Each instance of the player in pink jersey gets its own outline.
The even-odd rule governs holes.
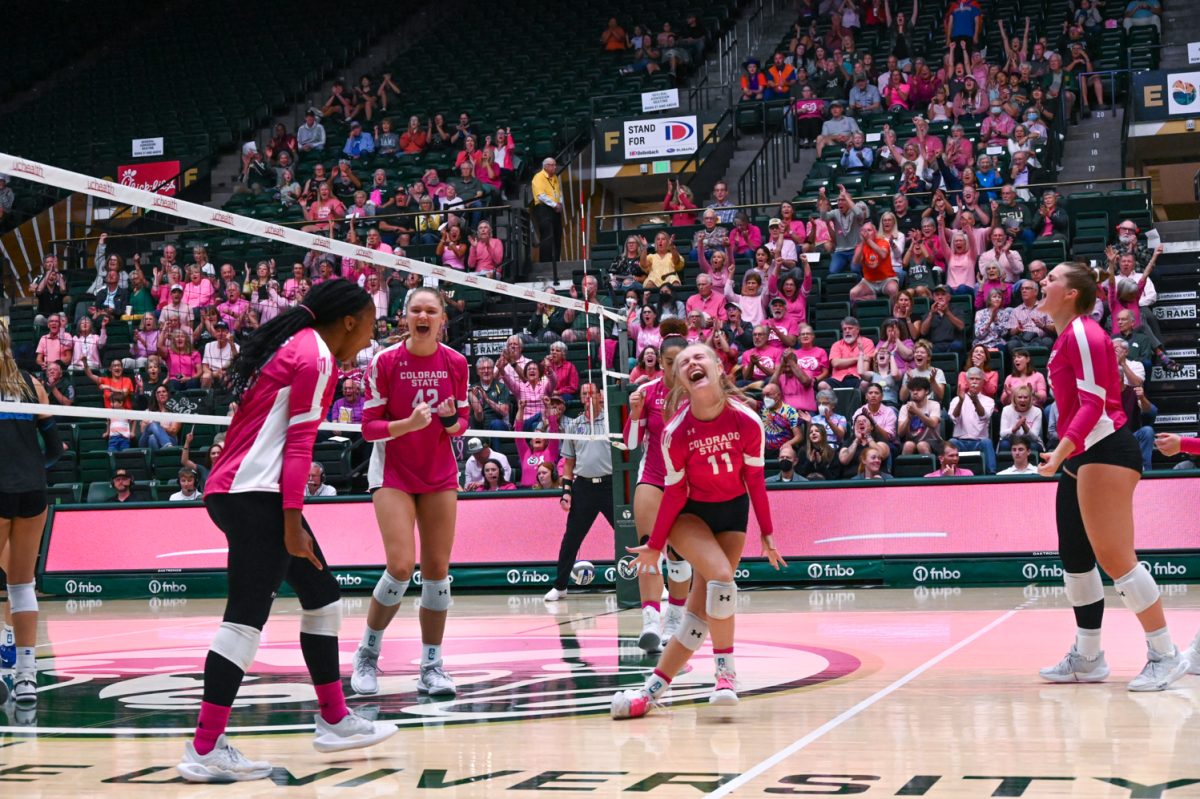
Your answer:
[[[340,679],[338,636],[342,614],[339,588],[302,514],[303,494],[319,424],[326,417],[334,396],[338,361],[349,360],[370,341],[374,326],[374,306],[369,294],[348,281],[334,281],[314,287],[301,304],[260,327],[245,343],[228,370],[239,405],[226,436],[222,457],[216,462],[206,484],[205,501],[210,517],[228,539],[228,597],[222,622],[205,661],[203,698],[196,732],[176,770],[190,782],[228,782],[266,778],[273,770],[269,763],[249,760],[227,743],[224,732],[242,680],[255,659],[263,627],[269,615],[274,595],[285,579],[300,601],[300,647],[314,685],[319,706],[313,747],[325,753],[372,745],[397,732],[395,726],[371,721],[347,709]]]
[[[661,443],[666,421],[664,411],[668,395],[675,382],[673,367],[674,357],[688,345],[684,336],[661,330],[664,335],[659,357],[663,370],[659,377],[643,385],[629,396],[629,415],[625,428],[626,446],[631,450],[644,447],[633,498],[634,517],[640,544],[649,539],[662,499],[666,476]],[[639,585],[644,625],[637,645],[647,652],[659,652],[662,641],[674,636],[682,623],[685,603],[691,580],[691,566],[668,548],[666,572],[669,593],[667,613],[661,614],[663,578],[659,573],[639,572]],[[662,327],[678,324],[680,320],[668,320]]]
[[[1155,445],[1160,452],[1169,457],[1182,453],[1193,455],[1200,455],[1200,437],[1191,437],[1168,433],[1158,433],[1155,437]],[[1198,632],[1191,645],[1184,653],[1189,662],[1189,674],[1200,674],[1200,632]]]
[[[436,696],[455,696],[456,687],[444,668],[441,653],[447,613],[451,605],[449,569],[456,519],[458,468],[450,440],[468,427],[468,365],[463,355],[439,343],[439,335],[446,319],[442,295],[433,288],[418,288],[409,293],[406,314],[408,338],[376,355],[369,368],[363,418],[363,439],[375,442],[369,470],[369,485],[386,555],[386,568],[373,592],[362,641],[357,651],[351,685],[360,694],[378,693],[378,662],[384,630],[395,616],[416,564],[415,531],[420,528],[421,593],[419,618],[423,638],[418,692]]]
[[[714,705],[737,704],[733,646],[737,587],[733,580],[743,549],[751,504],[762,532],[762,546],[773,567],[787,566],[773,544],[773,529],[764,478],[764,433],[760,417],[735,398],[735,390],[723,374],[716,354],[705,345],[690,345],[675,358],[676,386],[667,407],[668,414],[685,394],[688,405],[673,416],[664,431],[663,446],[666,469],[665,491],[649,542],[628,550],[637,555],[635,562],[640,571],[657,569],[666,541],[692,564],[696,576],[687,603],[687,613],[678,634],[669,642],[653,673],[641,688],[622,691],[612,698],[611,715],[617,719],[644,716],[668,689],[671,681],[705,640],[711,626],[716,673],[715,689],[709,700]]]
[[[1058,410],[1059,444],[1053,452],[1042,455],[1041,476],[1051,477],[1062,467],[1056,502],[1058,535],[1067,597],[1073,607],[1077,625],[1075,644],[1058,664],[1040,670],[1041,677],[1053,682],[1100,682],[1110,673],[1100,645],[1100,631],[1104,608],[1104,591],[1097,563],[1111,576],[1123,603],[1136,614],[1146,634],[1149,658],[1142,672],[1127,685],[1130,691],[1161,691],[1188,672],[1189,661],[1171,641],[1155,579],[1139,561],[1134,546],[1133,494],[1141,475],[1142,461],[1139,446],[1127,427],[1121,401],[1122,381],[1111,339],[1090,316],[1097,294],[1097,274],[1085,264],[1061,263],[1042,280],[1044,295],[1040,308],[1051,316],[1059,333],[1047,367]]]

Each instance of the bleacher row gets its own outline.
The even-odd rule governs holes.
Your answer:
[[[213,0],[201,3],[177,4],[140,26],[127,24],[121,44],[86,69],[74,71],[17,112],[8,114],[0,133],[0,150],[89,174],[111,174],[118,164],[129,163],[129,140],[149,136],[164,137],[164,158],[179,159],[184,167],[203,164],[220,150],[230,147],[314,87],[337,66],[347,63],[384,32],[391,30],[418,10],[415,3],[391,3],[372,8],[370,25],[324,24],[320,35],[314,35],[313,21],[322,18],[329,8],[317,0],[295,0],[283,14],[274,6],[240,3],[235,0]],[[44,202],[35,192],[21,192],[14,221],[38,211]],[[70,27],[89,37],[104,37],[104,25],[93,27],[72,18]],[[110,3],[97,3],[86,15],[122,14]],[[72,55],[69,47],[60,47],[56,33],[54,47],[45,52],[56,58]],[[34,31],[45,21],[45,8],[37,7],[37,23],[27,28]],[[97,121],[102,119],[103,135],[97,135]],[[44,50],[43,38],[31,38]]]

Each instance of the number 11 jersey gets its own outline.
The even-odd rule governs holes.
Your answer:
[[[396,488],[411,495],[458,489],[458,467],[451,445],[450,436],[437,417],[437,405],[449,397],[454,400],[462,430],[468,427],[469,409],[467,400],[468,368],[465,356],[441,344],[431,356],[419,356],[409,352],[406,342],[401,342],[375,354],[367,373],[363,420],[364,439],[374,442],[368,476],[370,490],[381,487]],[[430,406],[434,418],[425,428],[393,439],[388,433],[388,423],[409,418],[416,406],[423,402]]]

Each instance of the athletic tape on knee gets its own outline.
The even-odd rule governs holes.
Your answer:
[[[422,581],[421,608],[437,611],[446,611],[451,607],[452,603],[449,578],[441,580],[431,581]]]
[[[711,619],[726,619],[734,615],[736,604],[737,588],[736,583],[710,580],[707,585],[706,612]]]
[[[1080,607],[1093,604],[1104,599],[1104,589],[1098,568],[1094,567],[1089,571],[1082,573],[1065,573],[1064,578],[1065,590],[1068,601],[1075,607]]]
[[[39,609],[34,582],[24,584],[9,584],[8,589],[9,601],[12,613],[35,612]]]
[[[254,660],[260,641],[261,631],[250,626],[224,621],[220,626],[211,646],[211,651],[225,658],[244,672],[248,671]]]
[[[390,607],[399,604],[409,585],[409,580],[400,581],[393,577],[385,570],[373,591],[372,597],[381,604]]]
[[[692,576],[692,567],[686,560],[668,560],[666,568],[668,579],[672,581],[681,583],[690,581]]]
[[[316,609],[302,609],[301,613],[300,632],[313,635],[319,635],[337,637],[340,630],[343,613],[342,599]]]
[[[1159,598],[1159,589],[1153,578],[1143,564],[1139,564],[1127,574],[1115,581],[1115,586],[1125,605],[1136,614],[1140,613],[1152,606]]]
[[[684,647],[694,652],[702,646],[708,634],[708,624],[692,613],[687,612],[675,637]]]

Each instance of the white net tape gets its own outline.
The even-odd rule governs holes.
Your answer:
[[[395,254],[389,254],[322,236],[100,179],[0,152],[0,173],[187,220],[369,263],[391,269],[408,271],[441,281],[474,287],[506,296],[598,316],[599,326],[603,334],[605,318],[618,325],[625,321],[616,313],[598,304],[426,263]],[[117,410],[104,408],[52,406],[27,403],[0,402],[0,412],[46,414],[64,417],[106,420],[112,418],[146,421],[198,423],[227,426],[231,420],[227,417]],[[468,429],[461,435],[498,438],[531,438],[589,440],[606,440],[620,435],[593,430],[590,434],[543,433]],[[609,370],[602,334],[598,349],[603,383],[626,376]],[[341,432],[360,432],[360,424],[324,423],[320,429]]]

